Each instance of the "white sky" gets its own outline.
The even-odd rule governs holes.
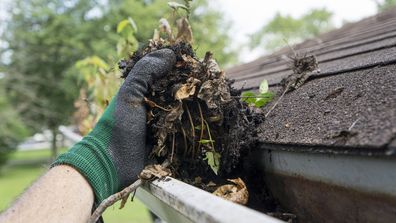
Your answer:
[[[238,45],[246,44],[248,39],[247,35],[253,33],[258,30],[272,18],[278,11],[284,14],[289,14],[295,17],[302,15],[310,9],[326,7],[329,11],[333,12],[333,23],[338,27],[342,26],[344,21],[352,22],[376,14],[376,5],[374,0],[218,0],[216,1],[212,1],[213,6],[224,12],[227,18],[232,21],[233,24],[232,33],[234,40]],[[241,62],[246,62],[255,59],[266,52],[259,50],[250,53],[245,47],[242,51],[240,58]]]

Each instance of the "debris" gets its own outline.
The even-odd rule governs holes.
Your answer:
[[[249,193],[245,184],[240,177],[235,179],[227,179],[234,184],[228,184],[221,186],[214,191],[213,194],[217,196],[221,197],[232,202],[244,205],[248,202]]]
[[[149,165],[145,167],[139,175],[139,178],[143,180],[151,180],[155,178],[160,179],[162,179],[168,176],[171,176],[171,172],[168,168],[164,167],[163,166],[158,164],[153,164],[155,165]]]

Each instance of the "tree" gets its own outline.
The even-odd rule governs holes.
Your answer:
[[[381,1],[377,0],[374,0],[377,6],[377,10],[380,12],[381,12],[387,9],[395,6],[396,4],[396,0],[385,0]]]
[[[5,96],[4,91],[4,81],[0,79],[0,121],[1,119],[0,126],[0,168],[4,165],[8,158],[9,153],[14,151],[17,145],[23,137],[24,138],[27,134],[26,129],[18,114],[14,112],[9,102]]]
[[[323,7],[322,9],[313,9],[298,18],[295,18],[289,15],[284,15],[277,13],[272,20],[258,31],[251,35],[250,46],[252,49],[257,47],[264,46],[265,49],[272,50],[285,45],[285,41],[291,44],[295,44],[307,38],[311,38],[331,29],[333,26],[331,22],[332,15],[333,14]]]
[[[193,0],[190,21],[194,35],[194,41],[197,53],[202,58],[207,51],[213,52],[219,64],[225,65],[234,63],[237,59],[235,49],[232,48],[231,40],[229,32],[230,24],[226,22],[222,13],[210,7],[208,0]],[[146,43],[153,35],[154,28],[158,28],[159,20],[164,17],[168,19],[172,17],[171,11],[167,4],[168,1],[160,0],[142,0],[138,1],[115,1],[109,2],[108,12],[102,18],[106,23],[112,27],[111,30],[115,31],[117,23],[126,18],[131,17],[135,22],[137,27],[136,38],[140,44]]]
[[[118,39],[116,29],[118,22],[130,16],[135,20],[138,28],[136,38],[138,42],[145,43],[152,36],[154,28],[158,27],[158,20],[170,11],[165,0],[142,0],[130,1],[118,0],[110,1],[80,0],[67,1],[59,0],[34,0],[28,1],[16,0],[9,3],[9,13],[10,17],[1,36],[5,43],[1,52],[3,57],[7,57],[6,63],[0,64],[4,68],[6,75],[6,94],[16,111],[21,117],[26,126],[35,131],[48,128],[56,135],[58,126],[69,122],[73,111],[73,102],[78,96],[80,87],[73,73],[78,72],[74,65],[77,61],[92,55],[98,56],[112,62],[111,67],[119,60],[115,47]],[[222,15],[216,11],[209,8],[207,0],[198,0],[194,6],[193,21],[192,25],[196,36],[196,42],[198,53],[202,56],[204,51],[209,50],[213,51],[221,63],[232,62],[235,58],[235,52],[228,49],[230,39],[226,32],[227,26],[222,24]],[[53,137],[52,143],[53,157],[57,154],[55,137]]]
[[[36,0],[28,1],[18,0],[11,3],[9,12],[11,17],[1,37],[7,42],[5,52],[9,54],[9,63],[4,64],[6,76],[6,93],[16,110],[21,116],[25,124],[32,130],[41,130],[47,128],[51,130],[54,136],[52,142],[53,156],[57,155],[56,141],[57,129],[60,124],[67,122],[73,110],[72,103],[77,94],[78,89],[68,75],[76,60],[80,59],[94,52],[93,43],[101,43],[98,33],[93,28],[95,21],[87,18],[87,12],[93,8],[94,1],[68,1]]]

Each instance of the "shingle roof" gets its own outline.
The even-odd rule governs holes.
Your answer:
[[[396,7],[374,16],[367,18],[355,23],[348,24],[341,28],[321,35],[314,39],[308,40],[293,47],[298,55],[311,54],[316,55],[321,73],[314,73],[301,88],[286,94],[269,116],[263,125],[263,142],[269,144],[320,146],[346,146],[350,150],[365,148],[369,151],[391,154],[396,148]],[[293,73],[289,56],[294,56],[288,46],[273,54],[262,57],[252,62],[240,65],[227,70],[228,77],[236,80],[234,86],[246,89],[257,89],[260,82],[264,79],[268,80],[273,91],[281,91],[280,81],[284,78]]]

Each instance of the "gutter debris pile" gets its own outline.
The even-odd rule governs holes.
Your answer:
[[[226,180],[240,162],[241,154],[247,152],[256,142],[259,126],[263,120],[263,116],[256,113],[244,102],[240,100],[241,91],[231,88],[232,81],[226,78],[225,73],[221,70],[210,52],[207,52],[203,60],[197,57],[191,47],[192,37],[191,28],[186,18],[182,18],[177,21],[178,27],[178,34],[174,37],[168,22],[162,18],[160,22],[161,33],[156,31],[148,46],[132,55],[127,61],[121,61],[124,79],[136,62],[146,54],[159,49],[166,48],[172,49],[176,55],[177,61],[173,70],[163,78],[153,83],[145,100],[148,110],[147,114],[148,120],[148,143],[152,143],[153,149],[150,156],[160,162],[166,159],[170,162],[170,169],[175,177],[225,198],[241,204],[246,204],[248,200],[248,193],[245,183],[239,178]],[[160,34],[166,35],[165,39],[161,38]],[[221,187],[218,185],[227,184]]]

